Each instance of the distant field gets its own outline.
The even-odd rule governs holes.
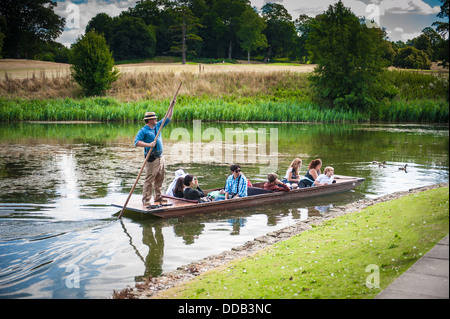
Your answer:
[[[210,64],[190,64],[183,65],[180,63],[153,63],[122,64],[117,66],[121,73],[137,73],[160,72],[172,72],[177,75],[183,72],[197,73],[202,72],[210,73],[229,72],[272,72],[287,71],[304,73],[313,71],[315,65],[296,65],[288,64],[284,65],[279,63],[274,65],[270,64],[230,64],[226,63]],[[46,77],[55,77],[66,76],[70,74],[70,64],[41,61],[28,60],[0,59],[0,79],[4,79],[7,72],[8,78],[17,79],[22,79],[36,77],[41,77],[45,74]]]

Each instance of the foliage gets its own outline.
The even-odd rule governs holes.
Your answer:
[[[376,121],[448,123],[449,119],[448,101],[442,100],[434,101],[417,99],[408,101],[398,100],[382,103],[368,113],[363,113],[350,110],[324,109],[318,104],[306,99],[284,97],[285,92],[279,90],[272,99],[239,98],[232,96],[214,99],[182,96],[178,97],[173,117],[174,121],[185,121],[189,122],[195,119],[206,121],[273,121],[296,122],[361,122]],[[141,101],[124,103],[112,98],[98,98],[70,99],[52,99],[44,100],[12,99],[0,98],[0,121],[4,122],[33,120],[52,121],[141,121],[143,113],[147,112],[149,101]],[[158,114],[165,114],[169,101],[151,101],[152,109]]]
[[[423,51],[417,49],[417,48],[411,46],[407,46],[409,47],[402,48],[399,52],[395,58],[394,62],[394,66],[403,68],[418,69],[430,69],[431,65],[431,61],[429,59],[427,54]]]
[[[193,42],[200,41],[204,41],[197,33],[197,29],[204,27],[204,26],[197,22],[199,20],[187,6],[181,6],[174,9],[174,13],[176,17],[175,22],[176,24],[171,26],[170,30],[177,34],[177,41],[174,41],[170,51],[176,53],[181,53],[182,59],[182,64],[186,64],[186,54],[188,53],[191,55],[196,55],[196,51],[189,44]]]
[[[448,23],[450,5],[449,4],[449,0],[440,0],[442,4],[441,6],[441,10],[437,16],[437,17],[442,18],[447,18],[447,22],[437,21],[433,23],[433,26],[436,26],[436,30],[442,37],[446,41],[440,41],[438,49],[438,57],[442,62],[439,64],[445,67],[448,67],[449,61],[449,36],[448,38],[449,30],[449,21]]]
[[[86,95],[101,95],[112,86],[110,84],[118,79],[118,71],[114,66],[114,60],[103,36],[99,35],[96,32],[92,31],[78,38],[71,48],[70,57],[72,75],[76,82],[82,87],[83,91]]]
[[[264,31],[268,44],[268,50],[264,62],[268,62],[272,55],[283,52],[287,53],[291,50],[293,41],[295,36],[295,26],[290,15],[285,7],[279,4],[268,2],[262,8],[262,14],[267,24],[267,27]]]
[[[40,42],[54,40],[60,35],[64,27],[65,19],[58,16],[53,10],[57,3],[50,0],[0,0],[0,17],[6,20],[6,28],[3,32],[5,36],[3,50],[3,57],[13,57],[17,59],[24,56],[27,58],[32,57],[34,52],[38,52]]]
[[[151,58],[154,54],[156,44],[155,35],[153,29],[145,24],[143,20],[139,18],[129,17],[126,17],[113,21],[113,24],[110,37],[111,49],[116,60],[119,60],[141,58]]]
[[[90,20],[87,25],[85,30],[85,34],[91,31],[94,31],[101,35],[103,35],[107,43],[110,43],[111,39],[113,22],[113,18],[108,15],[109,14],[103,13],[99,13]]]
[[[268,46],[266,36],[262,32],[266,27],[263,19],[259,17],[258,13],[253,10],[254,9],[247,8],[242,15],[240,23],[241,27],[237,34],[239,38],[242,42],[242,48],[248,52],[248,61],[250,64],[250,52],[259,48],[263,48]]]
[[[317,17],[311,24],[311,29],[307,42],[307,46],[311,53],[314,60],[318,65],[315,72],[311,79],[318,97],[331,102],[334,106],[356,110],[366,110],[375,105],[376,99],[384,96],[380,75],[385,62],[382,58],[383,48],[383,34],[379,28],[369,28],[363,23],[340,1]]]

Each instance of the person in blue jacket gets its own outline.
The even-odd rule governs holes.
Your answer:
[[[162,134],[160,134],[155,142],[155,138],[162,124],[163,120],[158,121],[155,112],[146,112],[143,120],[145,121],[145,126],[140,129],[134,141],[135,146],[144,147],[144,155],[146,159],[149,150],[153,147],[152,151],[145,165],[145,170],[146,174],[143,189],[143,197],[142,199],[143,205],[149,205],[153,190],[155,193],[154,202],[159,202],[163,201],[161,194],[162,185],[164,181],[165,169],[165,164],[163,154],[163,147]],[[164,124],[164,127],[170,123],[173,113],[173,109],[171,107]]]

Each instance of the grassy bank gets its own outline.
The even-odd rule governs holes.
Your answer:
[[[190,121],[197,119],[208,121],[273,121],[308,122],[365,122],[374,121],[403,122],[448,123],[449,117],[448,102],[444,101],[416,100],[410,101],[395,101],[387,102],[369,113],[362,113],[346,110],[322,108],[314,101],[289,98],[277,98],[259,99],[231,97],[215,99],[180,96],[175,107],[174,116],[174,121]],[[162,119],[167,109],[170,100],[162,101],[147,101],[127,102],[123,103],[113,98],[58,99],[42,100],[10,99],[0,98],[0,121],[4,122],[19,121],[122,121],[141,121],[143,114],[149,110],[155,111]]]
[[[196,119],[211,121],[215,120],[336,122],[365,122],[372,121],[449,123],[448,97],[449,85],[448,77],[397,71],[386,71],[385,75],[390,90],[395,97],[391,100],[384,100],[368,112],[364,114],[352,111],[326,108],[315,101],[307,77],[307,73],[284,71],[269,72],[257,71],[230,71],[198,74],[187,72],[176,74],[172,72],[142,72],[124,73],[107,93],[108,97],[82,98],[79,89],[68,76],[50,78],[44,75],[23,79],[6,78],[0,82],[0,121],[4,122],[29,120],[58,121],[140,121],[144,113],[149,110],[157,112],[161,118],[164,115],[176,86],[181,80],[183,84],[174,115],[175,120],[189,121]]]
[[[158,297],[173,298],[364,298],[373,298],[421,257],[449,232],[449,188],[445,187],[406,196],[399,199],[374,205],[357,212],[333,219],[243,260],[232,262],[198,277],[184,285],[162,292]],[[366,287],[366,280],[372,273],[365,269],[379,269],[379,288],[370,288]],[[373,280],[369,280],[372,285],[377,283]]]

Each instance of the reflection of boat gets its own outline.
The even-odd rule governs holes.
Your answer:
[[[125,210],[128,211],[150,214],[158,217],[167,218],[189,215],[208,213],[225,210],[239,209],[263,205],[290,201],[332,194],[351,190],[366,180],[363,178],[335,175],[336,183],[324,186],[317,186],[293,190],[289,192],[272,192],[240,198],[204,203],[196,203],[198,202],[162,195],[167,198],[167,203],[160,205],[143,206],[138,197],[138,201],[130,200]],[[255,183],[254,187],[262,188],[263,183]],[[124,205],[112,204],[113,206],[121,208]],[[213,190],[207,190],[206,193]]]

